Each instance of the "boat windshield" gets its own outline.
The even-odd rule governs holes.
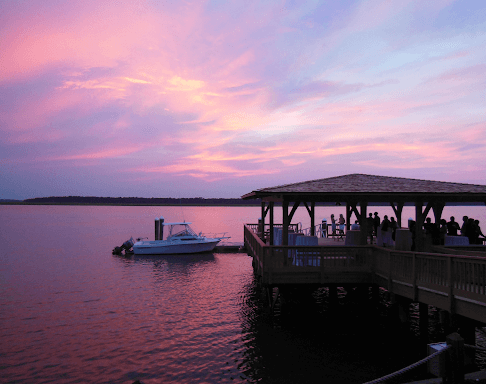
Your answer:
[[[181,237],[187,237],[185,236],[195,237],[197,236],[195,232],[186,224],[177,224],[171,226],[169,232],[168,238]]]

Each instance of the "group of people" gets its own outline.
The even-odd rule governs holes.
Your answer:
[[[379,227],[383,232],[390,231],[392,239],[395,240],[396,229],[398,228],[398,224],[393,216],[389,219],[385,214],[382,222],[378,214],[378,212],[374,212],[374,218],[372,212],[367,219],[367,223],[368,235],[370,238],[370,243],[373,243],[373,238],[377,236]],[[345,220],[341,213],[337,221],[333,213],[331,216],[331,227],[333,235],[336,235],[336,229],[344,230]],[[357,219],[354,224],[350,226],[352,230],[359,230],[359,222]]]
[[[392,240],[395,241],[396,231],[398,224],[393,216],[389,218],[385,214],[382,222],[378,212],[374,212],[374,217],[371,212],[367,218],[367,223],[368,235],[370,238],[370,243],[373,244],[373,238],[378,236],[378,228],[380,228],[382,232],[386,232],[390,231]]]
[[[342,236],[344,234],[344,230],[345,220],[342,213],[341,213],[337,222],[336,221],[334,214],[331,214],[331,223],[332,235],[335,236],[336,234],[336,230],[339,229],[339,232]],[[336,226],[339,225],[339,227]]]
[[[486,237],[482,232],[478,220],[464,216],[462,225],[455,221],[455,217],[451,215],[449,223],[445,219],[441,219],[439,224],[432,223],[430,218],[426,219],[423,228],[426,234],[430,235],[434,244],[439,244],[443,245],[445,241],[445,236],[466,236],[469,240],[469,244],[482,244]],[[368,235],[370,239],[370,243],[373,244],[373,239],[378,235],[378,227],[383,232],[391,231],[391,239],[395,240],[396,231],[398,224],[394,217],[384,216],[382,221],[377,211],[372,214],[371,212],[367,218],[367,225]],[[336,229],[340,228],[344,229],[345,220],[342,213],[337,221],[332,213],[331,218],[333,234],[336,234]],[[356,228],[351,229],[359,229],[358,221],[355,222]]]
[[[479,220],[476,220],[467,216],[463,216],[463,221],[462,225],[455,221],[455,217],[451,215],[449,223],[445,219],[441,219],[439,225],[432,223],[430,218],[427,218],[424,224],[424,229],[426,233],[431,235],[434,244],[444,244],[445,236],[458,236],[459,234],[468,238],[469,240],[469,244],[482,244],[485,237],[479,225]]]

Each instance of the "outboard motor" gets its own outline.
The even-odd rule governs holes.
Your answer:
[[[126,241],[120,246],[115,247],[112,251],[112,254],[115,255],[126,255],[131,252],[131,248],[133,247],[134,243],[134,242],[133,238],[130,238],[130,239]]]

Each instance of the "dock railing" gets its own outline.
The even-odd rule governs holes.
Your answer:
[[[296,224],[289,224],[289,231],[297,233],[301,233],[306,236],[311,236],[312,228],[315,230],[313,232],[316,237],[320,238],[331,237],[341,237],[345,234],[346,230],[345,225],[342,233],[339,232],[339,225],[336,226],[336,231],[334,234],[332,231],[332,224],[328,224],[324,226],[321,224],[317,224],[313,226],[315,227],[302,228],[301,222]],[[270,228],[270,224],[245,224],[250,228],[256,233],[260,235],[264,238],[269,236]],[[274,224],[274,228],[281,228],[284,226],[281,224]]]
[[[254,226],[244,225],[245,244],[248,252],[253,258],[255,271],[265,285],[290,284],[340,284],[355,283],[376,284],[393,293],[424,303],[482,322],[486,319],[486,257],[419,252],[401,251],[371,245],[363,246],[270,246],[265,244],[253,230]]]
[[[387,288],[393,291],[393,284],[411,287],[415,297],[422,291],[437,292],[449,297],[450,302],[448,306],[455,305],[452,301],[455,296],[468,300],[473,300],[486,303],[486,258],[478,256],[466,256],[445,254],[399,251],[377,248],[375,251],[374,274],[387,280]]]
[[[245,245],[248,252],[253,259],[255,273],[262,278],[262,282],[267,285],[278,284],[293,284],[312,283],[317,284],[342,282],[344,272],[347,282],[365,282],[370,280],[372,257],[371,246],[357,246],[353,247],[339,246],[311,246],[295,245],[291,246],[275,245],[271,246],[264,243],[257,234],[257,225],[244,225],[244,231]]]

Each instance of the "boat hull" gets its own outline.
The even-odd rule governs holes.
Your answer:
[[[133,251],[135,255],[152,255],[175,254],[188,254],[208,252],[213,251],[216,246],[220,241],[220,239],[207,239],[204,241],[187,241],[182,244],[179,242],[175,243],[162,240],[136,242],[133,247]]]

